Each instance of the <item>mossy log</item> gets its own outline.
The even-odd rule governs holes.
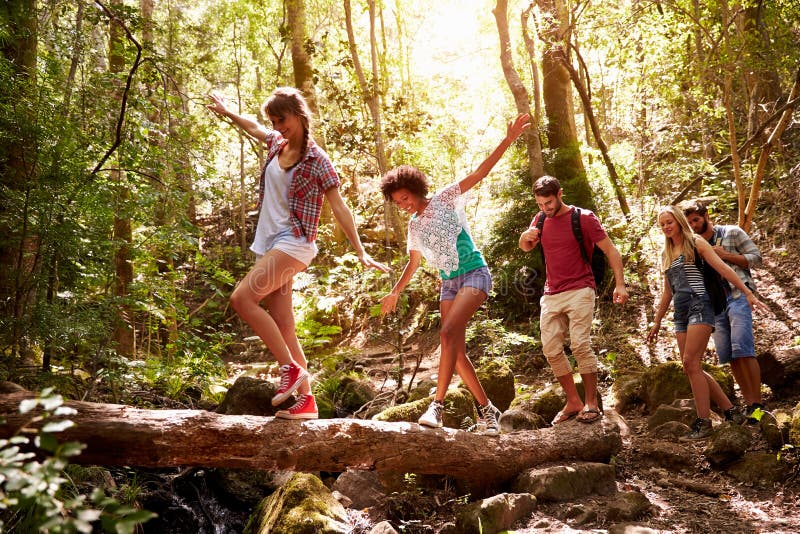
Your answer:
[[[554,428],[516,432],[493,437],[452,429],[427,429],[413,423],[384,422],[349,419],[328,419],[297,421],[246,415],[225,415],[199,410],[150,410],[121,405],[66,401],[77,413],[68,417],[76,425],[58,434],[60,441],[76,441],[86,444],[85,451],[70,460],[83,465],[121,465],[145,467],[192,466],[278,470],[341,472],[349,468],[407,473],[448,475],[467,481],[489,483],[506,481],[525,469],[548,462],[578,460],[606,462],[622,447],[619,426],[607,420],[592,424],[569,422]],[[35,427],[42,423],[30,424],[35,413],[19,414],[20,401],[33,395],[29,391],[0,396],[0,417],[6,421],[0,427],[0,437],[7,438],[25,427]]]

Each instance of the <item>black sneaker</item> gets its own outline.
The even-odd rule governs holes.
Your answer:
[[[725,420],[733,423],[737,425],[742,425],[745,421],[745,416],[739,408],[734,406],[724,411],[724,416]]]
[[[765,407],[762,403],[754,403],[749,405],[748,405],[745,411],[746,423],[751,425],[758,423],[766,412]]]
[[[418,423],[425,426],[436,428],[442,427],[443,425],[442,419],[443,403],[435,400],[431,402],[431,403],[425,413],[419,418]]]
[[[697,418],[691,426],[691,431],[687,434],[678,439],[683,442],[702,440],[708,438],[713,432],[712,423],[710,419]]]
[[[490,435],[499,435],[500,431],[499,424],[499,419],[502,412],[498,409],[490,402],[485,406],[479,406],[478,410],[480,415],[480,419],[479,424],[485,434]]]

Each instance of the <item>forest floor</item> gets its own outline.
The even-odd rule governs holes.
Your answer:
[[[615,459],[618,487],[622,491],[640,491],[653,503],[652,514],[634,523],[661,532],[787,533],[800,531],[800,472],[796,450],[783,453],[794,462],[794,472],[787,482],[766,485],[739,482],[724,471],[712,467],[702,453],[703,444],[680,444],[686,457],[673,468],[648,460],[657,440],[647,432],[647,416],[642,408],[630,410],[621,416],[613,410],[614,403],[609,376],[602,386],[606,416],[616,418],[622,428],[623,448]],[[764,265],[755,274],[760,296],[771,308],[772,314],[759,313],[755,320],[756,351],[785,348],[797,345],[800,332],[800,284],[794,262],[800,250],[772,249],[762,250]],[[646,283],[632,289],[630,302],[624,307],[603,306],[598,314],[599,325],[593,339],[594,349],[601,354],[609,350],[627,351],[646,365],[679,359],[672,334],[664,330],[656,343],[649,345],[644,340],[658,288]],[[541,503],[530,518],[516,527],[516,532],[604,532],[612,526],[605,522],[604,504],[615,497],[596,496],[579,502]],[[435,375],[438,359],[438,334],[427,332],[407,341],[412,354],[422,354],[416,380]],[[764,385],[764,400],[769,410],[792,410],[800,400],[800,390],[789,396],[777,397]],[[535,391],[549,386],[554,381],[548,368],[540,372],[517,377],[518,382]],[[750,452],[771,450],[760,434],[757,425],[747,426],[755,437]],[[711,341],[705,359],[710,363],[717,363]],[[377,347],[363,347],[365,353],[380,356],[383,352]],[[418,532],[438,532],[437,525],[429,524]],[[375,375],[377,386],[387,387],[379,373]],[[442,524],[447,518],[437,517],[436,524]],[[656,280],[650,272],[645,280]]]

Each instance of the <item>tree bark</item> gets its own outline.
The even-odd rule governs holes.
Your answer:
[[[567,10],[564,0],[537,0],[537,4],[547,16],[542,18],[540,36],[545,46],[542,60],[543,82],[543,95],[548,123],[547,130],[548,146],[555,153],[552,163],[553,173],[559,180],[564,190],[565,201],[595,211],[596,207],[593,194],[590,187],[582,161],[575,123],[570,75],[559,57],[568,56],[564,47],[569,40],[569,24]]]
[[[595,117],[589,94],[587,90],[589,77],[586,73],[587,83],[585,86],[583,81],[570,62],[567,57],[562,54],[560,59],[567,70],[574,85],[579,94],[583,107],[585,115],[596,143],[601,152],[605,164],[609,173],[610,180],[622,212],[628,221],[630,218],[630,209],[627,202],[626,196],[620,184],[620,180],[609,154],[608,148],[602,137],[599,126]]]
[[[132,252],[132,226],[128,206],[131,201],[130,189],[125,173],[118,167],[110,172],[115,190],[115,201],[112,234],[114,246],[115,284],[115,297],[120,301],[117,314],[113,336],[117,350],[122,356],[131,357],[135,351],[133,308],[124,302],[129,294],[129,288],[133,281]],[[115,75],[123,72],[124,62],[124,30],[118,18],[111,18],[109,25],[109,71]],[[123,8],[122,0],[112,0],[111,5],[116,13]],[[117,98],[121,98],[122,89],[118,87],[115,91]]]
[[[498,0],[493,12],[498,30],[500,45],[500,57],[504,76],[514,99],[518,113],[527,113],[532,117],[531,126],[523,135],[525,140],[529,163],[529,171],[532,186],[534,181],[545,174],[543,161],[539,127],[538,88],[538,79],[534,78],[535,90],[537,97],[535,111],[531,114],[529,94],[514,66],[512,53],[507,14],[508,8],[506,0]],[[534,71],[536,68],[534,58],[530,57]]]
[[[68,418],[76,424],[58,435],[60,440],[78,441],[87,445],[86,449],[71,461],[86,465],[122,465],[146,467],[190,466],[283,470],[342,472],[348,468],[406,473],[449,475],[462,480],[487,483],[508,481],[524,469],[547,462],[575,460],[606,462],[622,448],[619,426],[606,420],[592,425],[570,424],[534,431],[524,431],[492,437],[451,429],[425,429],[414,423],[394,423],[348,419],[317,420],[302,422],[247,415],[223,415],[199,410],[148,410],[119,405],[69,401],[63,404],[78,411]],[[7,422],[0,427],[0,437],[8,439],[35,417],[35,413],[19,414],[18,407],[22,400],[33,396],[32,392],[18,392],[0,396],[0,414]]]
[[[748,201],[745,211],[745,218],[742,227],[746,232],[749,232],[755,210],[760,194],[760,187],[764,176],[769,155],[780,137],[791,121],[794,112],[795,106],[791,106],[786,108],[774,129],[767,140],[762,147]],[[798,68],[795,77],[794,83],[787,101],[795,101],[800,95],[800,68]]]

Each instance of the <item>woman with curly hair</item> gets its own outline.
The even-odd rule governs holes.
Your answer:
[[[389,313],[395,310],[400,295],[420,265],[423,256],[439,271],[442,279],[440,295],[441,327],[440,331],[441,351],[435,397],[428,409],[419,419],[419,424],[431,427],[442,427],[443,402],[453,374],[457,372],[478,402],[481,421],[487,434],[499,435],[499,410],[492,405],[479,381],[472,363],[466,355],[465,335],[467,323],[489,295],[493,283],[487,264],[471,238],[463,209],[463,194],[485,178],[507,149],[529,125],[529,115],[522,114],[508,124],[506,137],[474,172],[461,180],[428,197],[428,181],[423,173],[411,166],[404,165],[391,170],[382,178],[381,189],[384,197],[411,215],[408,230],[408,245],[409,259],[399,279],[390,292],[382,300],[382,313]]]

